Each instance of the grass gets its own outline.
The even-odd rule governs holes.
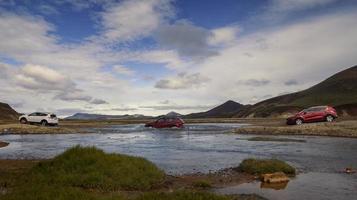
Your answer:
[[[113,191],[124,190],[147,190],[164,180],[165,174],[153,164],[145,159],[141,158],[117,154],[106,154],[103,151],[93,147],[83,147],[77,146],[69,149],[60,155],[51,160],[41,161],[21,176],[17,178],[13,184],[14,186],[9,193],[5,195],[5,199],[23,199],[24,196],[30,196],[26,199],[39,199],[43,200],[52,199],[105,199],[112,198],[100,194],[103,192],[109,193]],[[121,196],[115,196],[115,199],[121,199]]]
[[[154,185],[160,183],[164,178],[164,173],[153,164],[145,159],[141,158],[117,154],[106,154],[103,151],[93,147],[83,147],[77,146],[68,150],[62,154],[49,161],[42,162],[32,169],[31,174],[29,178],[31,182],[38,182],[51,184],[54,183],[66,186],[71,186],[85,188],[93,188],[108,191],[121,189],[124,190],[142,190],[149,189]]]
[[[266,173],[284,172],[286,174],[291,175],[295,175],[296,172],[294,168],[288,164],[283,161],[282,161],[275,159],[255,159],[249,158],[251,159],[246,159],[239,165],[238,169],[243,172],[245,172],[251,174],[258,175]]]
[[[264,141],[281,142],[306,142],[306,140],[296,139],[286,138],[270,137],[251,137],[253,138],[249,138],[248,141]]]
[[[194,187],[203,189],[207,189],[212,187],[211,183],[209,181],[205,180],[199,180],[193,183],[193,185]]]

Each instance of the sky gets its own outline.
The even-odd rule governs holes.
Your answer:
[[[19,112],[26,113],[37,111],[55,112],[60,116],[67,116],[79,112],[110,114],[116,115],[131,114],[159,115],[174,111],[184,114],[207,110],[228,100],[232,100],[245,104],[253,104],[272,97],[305,89],[325,79],[334,74],[357,64],[357,0],[187,0],[0,0],[0,102],[7,102]]]

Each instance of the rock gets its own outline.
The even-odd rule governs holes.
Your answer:
[[[345,173],[349,174],[356,173],[356,170],[354,170],[351,168],[346,168],[345,171]]]
[[[277,173],[262,174],[261,176],[261,180],[266,183],[275,183],[288,182],[289,180],[289,179],[286,175],[285,173],[281,172],[275,172]]]
[[[269,183],[261,182],[260,188],[271,189],[278,190],[282,190],[286,188],[288,184],[288,181],[284,182],[274,183]]]

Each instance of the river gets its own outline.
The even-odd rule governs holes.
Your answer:
[[[252,135],[245,135],[231,134],[231,129],[240,128],[241,124],[189,124],[183,129],[159,129],[146,128],[141,125],[119,125],[102,128],[90,129],[95,133],[87,134],[10,135],[1,135],[0,140],[10,142],[9,146],[0,149],[0,159],[34,159],[51,158],[68,148],[78,144],[85,146],[95,146],[107,152],[114,152],[144,157],[153,162],[170,174],[183,174],[200,172],[205,173],[225,168],[237,166],[243,159],[251,157],[258,158],[275,158],[283,160],[296,167],[299,173],[296,178],[292,179],[284,189],[277,190],[260,187],[260,183],[256,182],[224,188],[214,189],[215,192],[224,194],[245,193],[256,193],[271,199],[355,199],[357,195],[357,174],[345,174],[341,172],[347,167],[357,168],[357,139],[310,136],[279,136],[284,138],[304,140],[307,142],[287,142],[247,141]]]

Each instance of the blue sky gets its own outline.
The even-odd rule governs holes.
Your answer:
[[[312,85],[343,69],[356,65],[357,26],[356,22],[357,0],[252,0],[248,1],[238,0],[198,0],[194,1],[182,0],[126,0],[122,1],[110,0],[56,0],[52,1],[38,0],[29,1],[11,0],[0,0],[0,82],[3,86],[0,90],[0,101],[8,102],[21,112],[31,112],[37,110],[43,110],[57,112],[61,115],[68,115],[74,112],[83,112],[112,114],[139,113],[151,115],[162,114],[173,110],[183,113],[202,111],[230,99],[246,104],[252,104],[264,99],[285,93],[299,91]]]

